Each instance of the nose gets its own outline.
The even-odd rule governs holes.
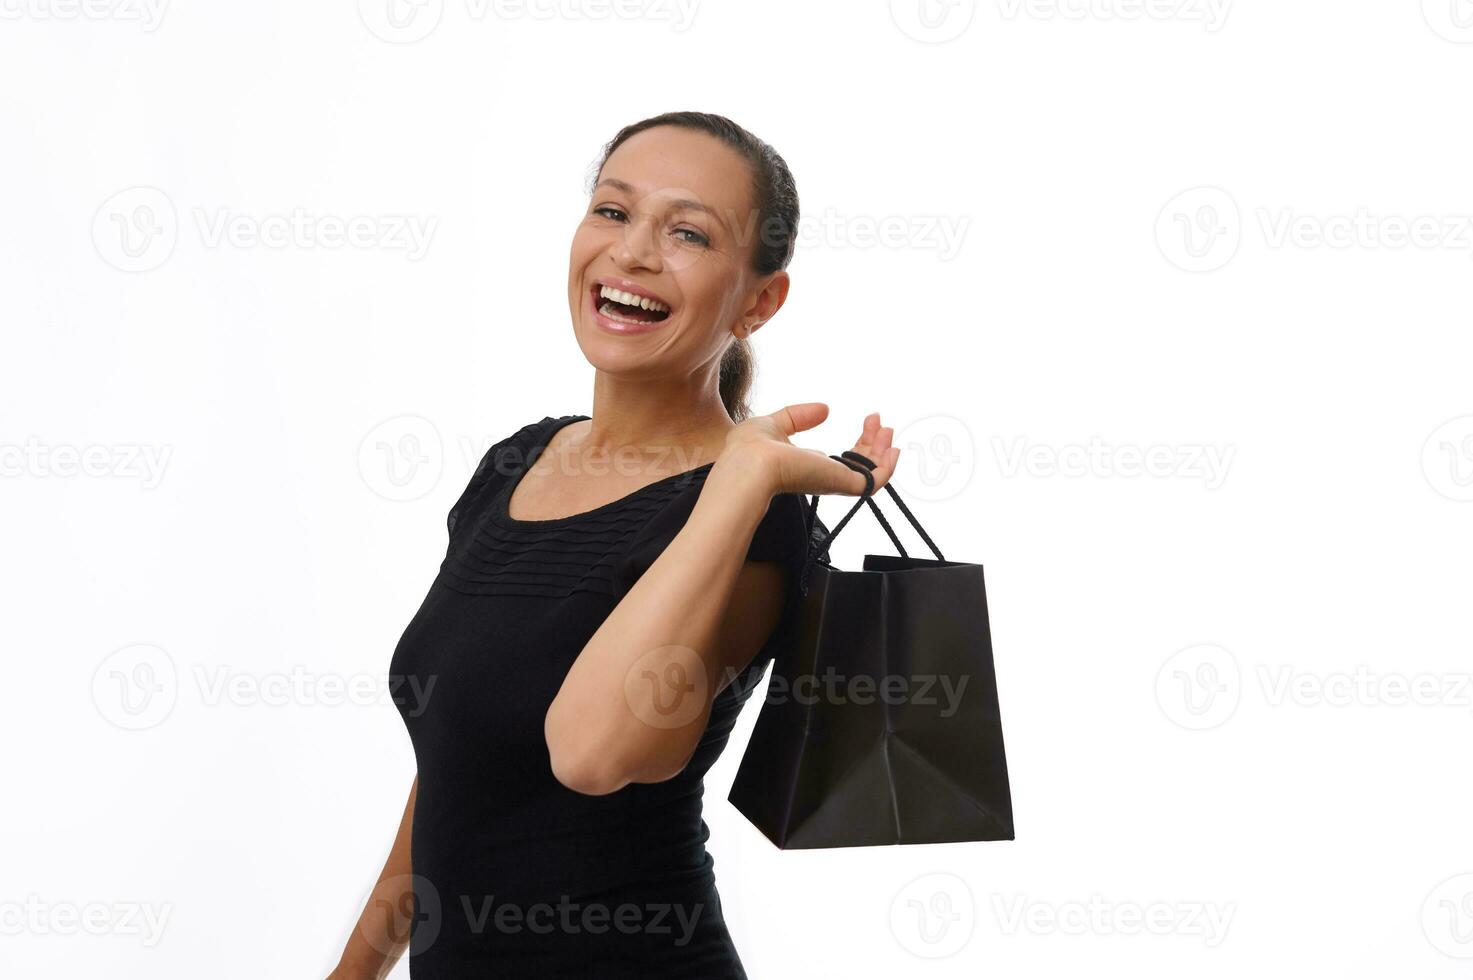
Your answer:
[[[664,256],[659,247],[655,221],[649,215],[626,225],[619,242],[615,248],[613,257],[623,269],[643,269],[658,273],[663,266]]]

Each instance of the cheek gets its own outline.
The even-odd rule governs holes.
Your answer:
[[[714,332],[728,325],[735,313],[735,297],[718,292],[707,296],[703,301],[702,308],[706,320]]]
[[[698,346],[708,354],[713,353],[723,348],[730,337],[729,326],[731,314],[732,301],[728,296],[708,294],[688,298],[681,312],[682,331],[691,343]]]
[[[576,228],[572,237],[570,253],[576,264],[585,264],[609,246],[612,237],[607,229],[594,224],[591,220],[585,219]]]
[[[573,235],[570,248],[570,274],[576,274],[581,266],[586,264],[586,260],[592,251],[587,231],[585,226],[580,225]]]

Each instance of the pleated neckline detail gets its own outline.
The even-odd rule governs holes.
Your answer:
[[[521,520],[509,516],[509,500],[522,477],[559,429],[589,416],[576,415],[555,419],[532,434],[521,454],[521,463],[456,535],[441,570],[446,586],[466,594],[560,597],[579,592],[618,595],[618,572],[640,532],[673,498],[703,479],[713,462],[649,483],[613,501],[585,512],[544,520]]]
[[[715,464],[709,462],[698,467],[668,476],[641,487],[615,500],[591,510],[558,518],[530,520],[516,519],[509,514],[510,501],[518,484],[531,466],[524,464],[505,480],[502,488],[488,507],[488,514],[499,524],[510,529],[548,529],[605,517],[623,508],[637,507],[641,495],[651,495],[662,500],[668,500],[670,494],[663,492],[668,484],[678,484],[677,489],[683,489]],[[574,422],[588,419],[588,416],[574,415],[560,420],[544,429],[531,450],[539,455],[550,443],[557,431]]]

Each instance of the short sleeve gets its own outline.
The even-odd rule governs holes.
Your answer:
[[[788,570],[785,583],[786,595],[784,620],[799,598],[803,567],[810,553],[810,545],[806,509],[803,496],[796,494],[781,494],[774,497],[764,518],[754,533],[747,555],[747,561],[773,561],[783,563]]]
[[[753,533],[746,555],[748,561],[777,561],[786,565],[784,605],[777,628],[752,661],[717,697],[723,711],[736,711],[748,698],[778,650],[791,641],[792,629],[800,603],[801,572],[809,551],[806,515],[803,498],[795,494],[778,494],[772,499],[766,513]],[[636,538],[625,558],[614,567],[617,595],[623,596],[655,561],[684,526],[693,510],[704,480],[677,494],[646,526]]]
[[[457,526],[462,526],[499,487],[508,476],[520,471],[527,461],[529,450],[539,429],[555,420],[547,416],[537,422],[531,423],[495,443],[486,451],[459,497],[447,514],[446,523],[449,540],[454,543]]]
[[[764,518],[754,533],[746,559],[750,561],[776,561],[795,563],[806,557],[808,536],[802,496],[795,494],[781,494],[774,497]]]
[[[788,580],[789,593],[796,592],[801,566],[808,553],[808,536],[802,496],[794,494],[778,494],[772,499],[765,515],[753,533],[746,556],[747,561],[782,561],[791,571]],[[694,509],[704,480],[675,495],[634,538],[624,558],[615,568],[616,586],[620,595],[624,594],[658,558],[684,526]]]

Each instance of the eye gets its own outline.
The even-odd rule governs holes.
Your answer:
[[[696,244],[704,247],[710,245],[710,239],[702,233],[696,230],[688,228],[676,228],[674,234],[678,235],[688,235],[693,237],[684,239],[688,244]]]
[[[625,216],[623,211],[618,207],[610,205],[605,205],[594,208],[592,213],[597,214],[617,220]]]

